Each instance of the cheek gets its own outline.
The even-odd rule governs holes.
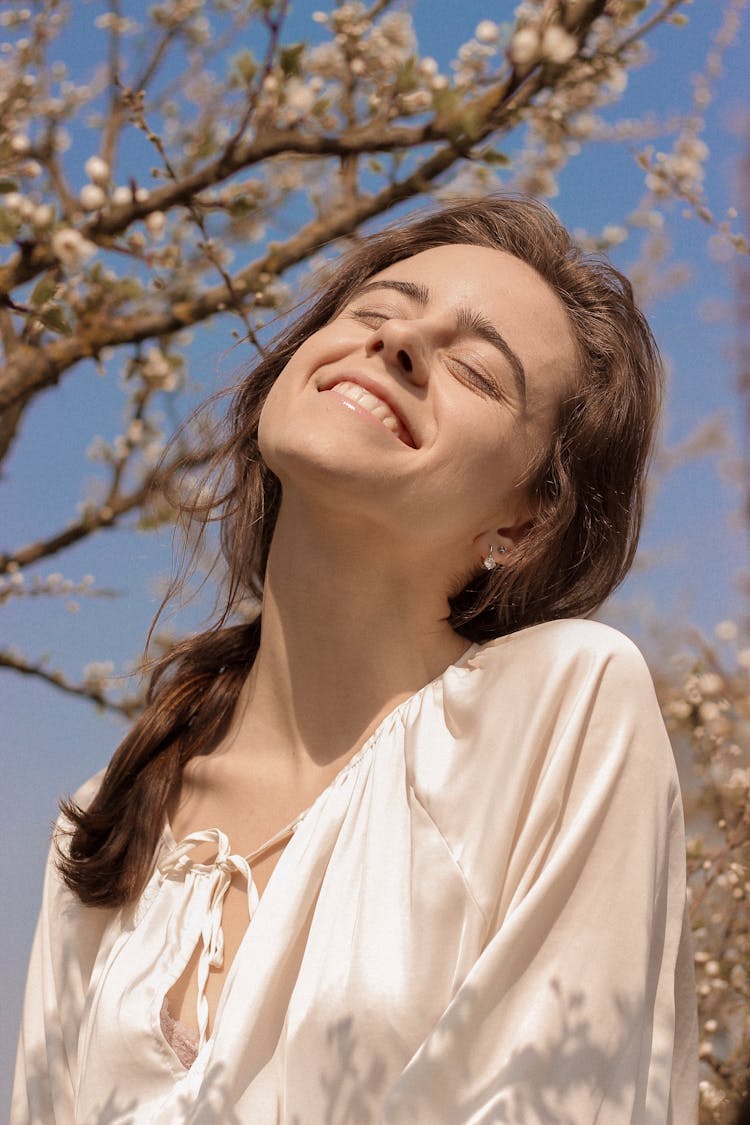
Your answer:
[[[265,461],[271,468],[271,452],[273,447],[276,416],[279,412],[276,401],[281,397],[280,380],[283,376],[283,372],[273,385],[262,407],[259,419],[258,430],[258,446]]]
[[[480,429],[474,431],[474,435],[469,437],[452,470],[460,492],[464,497],[467,508],[479,513],[479,519],[492,521],[502,518],[512,523],[528,502],[528,480],[537,455],[537,443],[532,440],[524,428],[515,428],[509,433],[495,432],[482,434]]]

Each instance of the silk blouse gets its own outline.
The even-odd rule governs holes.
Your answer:
[[[690,940],[685,908],[685,859],[682,808],[673,757],[648,671],[638,649],[618,632],[596,622],[573,620],[544,623],[468,650],[454,665],[394,709],[316,801],[286,828],[287,843],[260,900],[252,879],[252,857],[233,856],[230,842],[214,827],[177,843],[165,827],[149,882],[138,902],[116,909],[85,908],[62,884],[51,852],[28,977],[11,1118],[13,1125],[234,1125],[344,1125],[377,1121],[385,1125],[504,1122],[514,1125],[693,1125],[696,1121],[696,1021]],[[248,876],[248,928],[228,973],[210,1037],[200,999],[195,1019],[201,1034],[197,1056],[189,1069],[180,1062],[160,1028],[161,1004],[196,949],[200,948],[199,986],[222,956],[222,895],[235,869]],[[200,839],[218,846],[214,862],[195,863],[191,848]],[[77,795],[88,801],[99,783],[95,777]]]

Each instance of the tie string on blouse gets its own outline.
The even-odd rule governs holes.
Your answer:
[[[189,871],[208,878],[207,908],[201,929],[201,947],[197,975],[197,1017],[200,1050],[207,1040],[208,1019],[209,1015],[207,990],[210,968],[221,969],[224,963],[224,937],[222,921],[224,901],[234,875],[242,875],[246,883],[248,906],[248,920],[252,921],[260,901],[250,865],[254,859],[286,836],[292,835],[301,817],[299,817],[246,857],[231,852],[228,837],[220,829],[209,829],[190,834],[166,855],[157,867],[162,878],[183,878]],[[189,855],[195,846],[203,843],[215,844],[216,855],[210,862],[195,862]],[[197,886],[197,880],[191,880],[191,885],[187,890],[188,910]]]

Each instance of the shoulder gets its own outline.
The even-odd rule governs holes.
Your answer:
[[[72,798],[73,802],[81,808],[86,809],[90,805],[97,794],[100,788],[106,771],[106,767],[100,770],[89,778],[74,791]]]
[[[505,724],[528,721],[522,717],[525,711],[537,713],[542,707],[561,718],[572,708],[590,706],[601,699],[617,712],[645,705],[657,706],[652,679],[645,660],[637,646],[621,632],[602,623],[585,619],[567,619],[543,623],[497,639],[476,648],[468,657],[461,675],[447,681],[444,701],[447,707],[462,710],[462,698],[481,727],[481,714],[504,714]]]
[[[562,786],[572,774],[623,768],[631,772],[660,772],[670,785],[674,772],[673,758],[650,673],[637,645],[616,630],[593,620],[571,619],[540,624],[473,648],[460,664],[448,670],[412,732],[410,750],[417,787],[437,806],[461,792],[467,808],[515,790],[518,797],[535,790],[540,778],[553,768]]]
[[[488,900],[520,837],[549,842],[582,809],[595,818],[616,806],[625,812],[622,823],[645,819],[650,825],[665,823],[678,791],[673,756],[648,668],[637,646],[617,630],[591,620],[550,621],[471,649],[463,662],[447,672],[434,708],[413,736],[414,790],[439,827],[481,902]]]
[[[598,621],[576,618],[545,622],[496,639],[478,647],[473,659],[476,664],[484,663],[490,673],[496,673],[510,664],[528,660],[527,672],[533,669],[546,672],[554,668],[562,668],[569,671],[577,666],[586,667],[616,663],[618,667],[628,668],[649,674],[644,658],[635,643],[620,631]]]

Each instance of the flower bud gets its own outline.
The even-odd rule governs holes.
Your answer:
[[[84,167],[86,174],[93,183],[103,187],[108,183],[110,176],[110,169],[108,163],[99,156],[94,155],[87,160]]]
[[[93,184],[84,185],[79,194],[79,200],[84,210],[89,211],[97,210],[105,205],[106,201],[106,195],[100,186]]]
[[[522,28],[515,32],[511,41],[509,53],[512,62],[517,66],[525,68],[534,64],[539,59],[541,48],[541,43],[538,31],[535,27],[528,26]]]

